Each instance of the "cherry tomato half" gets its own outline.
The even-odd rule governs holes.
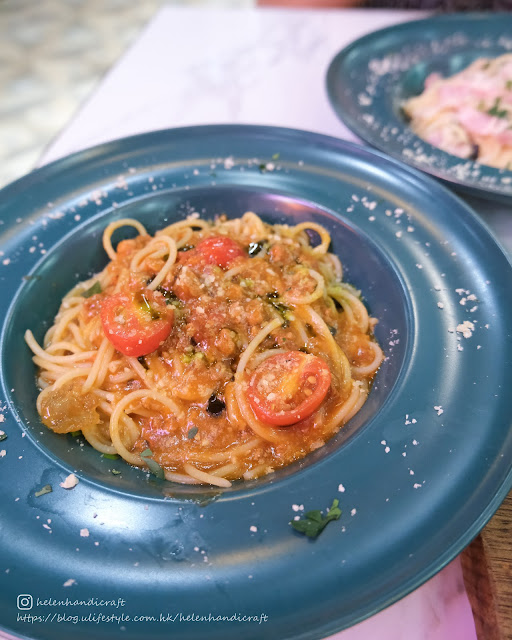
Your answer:
[[[234,259],[245,255],[244,250],[240,247],[238,243],[230,238],[223,236],[213,236],[202,240],[196,245],[196,250],[202,259],[203,263],[208,264],[215,264],[222,268],[227,268]]]
[[[253,373],[248,387],[248,399],[255,414],[263,423],[280,426],[288,426],[296,423],[310,416],[321,404],[328,392],[331,382],[331,373],[327,364],[319,357],[297,351],[291,351],[270,356],[259,365]]]
[[[128,356],[137,357],[148,354],[156,350],[169,335],[172,329],[174,320],[174,310],[162,301],[157,299],[152,291],[146,290],[136,293],[121,293],[107,297],[102,301],[101,318],[105,335],[118,351]]]

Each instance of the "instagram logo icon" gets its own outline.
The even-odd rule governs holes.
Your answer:
[[[17,606],[18,610],[28,610],[32,609],[33,605],[33,599],[32,595],[28,594],[21,594],[17,596]]]

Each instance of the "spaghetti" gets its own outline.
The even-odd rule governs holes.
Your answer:
[[[435,73],[427,77],[423,93],[408,100],[403,106],[404,111],[411,120],[411,127],[418,136],[435,146],[454,155],[498,168],[512,169],[512,54],[508,53],[493,59],[479,58],[464,70],[448,78],[444,78]]]
[[[311,222],[294,226],[266,224],[250,211],[241,218],[229,220],[223,215],[211,223],[193,216],[162,229],[152,237],[137,220],[121,219],[106,226],[102,243],[111,261],[101,273],[78,285],[64,297],[59,311],[41,347],[28,329],[25,336],[38,369],[38,411],[45,425],[59,434],[80,431],[94,448],[105,454],[118,454],[129,464],[162,472],[169,481],[230,487],[232,480],[257,478],[301,458],[321,446],[362,407],[384,355],[371,334],[376,321],[369,317],[357,291],[342,281],[342,264],[329,250],[330,236],[324,228]],[[139,236],[112,245],[113,233],[122,226],[134,226]],[[319,237],[319,243],[311,244],[312,233]]]

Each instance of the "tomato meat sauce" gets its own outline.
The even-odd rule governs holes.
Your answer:
[[[362,327],[357,314],[345,312],[335,300],[337,288],[348,286],[341,282],[333,255],[312,247],[306,234],[291,227],[266,225],[253,214],[247,214],[239,221],[230,221],[222,217],[208,227],[187,228],[186,241],[180,242],[180,230],[173,235],[177,248],[176,261],[169,267],[165,245],[138,262],[133,257],[145,251],[153,237],[143,235],[118,243],[116,255],[101,275],[102,290],[84,300],[78,318],[88,334],[86,349],[98,349],[105,337],[116,350],[97,396],[90,389],[85,396],[87,414],[98,423],[108,437],[108,416],[101,413],[105,393],[117,403],[133,391],[151,390],[126,411],[131,420],[129,450],[139,454],[149,449],[153,460],[168,472],[185,475],[189,466],[230,479],[259,477],[290,463],[321,447],[363,403],[380,362],[372,333],[373,321]],[[71,431],[72,421],[60,418],[66,403],[63,394],[46,394],[44,408],[47,424],[57,432]],[[75,414],[81,393],[80,383],[74,380],[71,388]],[[243,367],[239,364],[248,348],[252,354]],[[173,404],[165,405],[156,398],[163,393]],[[158,286],[152,286],[163,269]],[[264,333],[271,322],[275,329]],[[359,295],[350,287],[350,296]]]

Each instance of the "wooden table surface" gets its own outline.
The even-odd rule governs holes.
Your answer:
[[[463,553],[461,557],[465,583],[475,618],[475,623],[478,640],[512,640],[512,491],[500,508],[480,534]]]

